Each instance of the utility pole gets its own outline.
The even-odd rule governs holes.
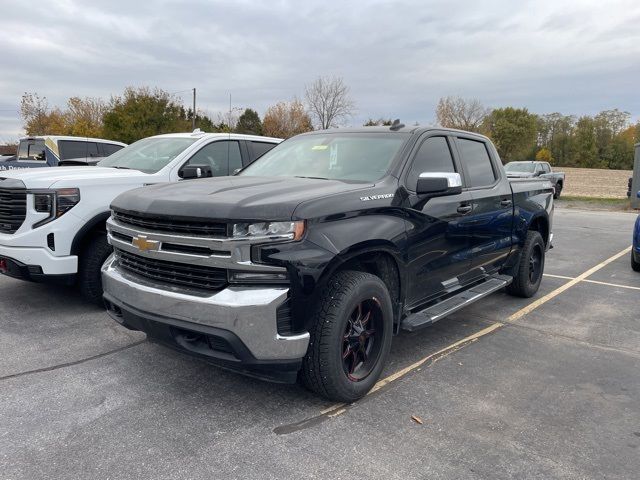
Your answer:
[[[192,130],[195,130],[196,114],[196,89],[194,86],[193,91],[193,104],[192,123]]]

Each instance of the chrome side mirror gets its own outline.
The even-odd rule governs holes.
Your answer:
[[[443,172],[425,172],[420,174],[417,182],[416,191],[417,195],[443,196],[460,194],[462,191],[462,180],[459,173]]]

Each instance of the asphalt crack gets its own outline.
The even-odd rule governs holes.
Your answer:
[[[12,379],[33,374],[41,373],[60,369],[81,364],[119,352],[132,348],[148,341],[145,339],[122,347],[89,357],[71,362],[56,365],[12,374],[0,377],[0,381]]]

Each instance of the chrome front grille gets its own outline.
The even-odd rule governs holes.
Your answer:
[[[116,248],[115,252],[118,263],[122,269],[148,279],[185,287],[216,291],[223,289],[227,283],[227,270],[220,268],[201,266],[153,259],[130,253]]]
[[[21,188],[17,189],[0,188],[0,233],[6,233],[13,234],[21,227],[25,220],[26,216],[26,204],[27,198],[26,189]]]
[[[201,235],[219,238],[227,237],[227,224],[222,222],[215,222],[195,220],[186,220],[157,216],[151,216],[136,214],[132,214],[114,211],[113,216],[116,220],[123,224],[161,232],[192,235]]]
[[[181,288],[191,288],[201,290],[215,290],[227,287],[229,272],[258,273],[287,273],[283,267],[252,262],[251,254],[252,242],[245,238],[240,239],[168,232],[163,230],[154,230],[147,226],[135,226],[114,215],[107,220],[108,241],[115,249],[119,267],[128,273],[150,280],[171,284]],[[173,220],[176,225],[181,220]]]

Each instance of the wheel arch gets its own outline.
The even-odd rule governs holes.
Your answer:
[[[387,286],[394,308],[394,322],[398,322],[404,299],[404,292],[406,281],[403,274],[406,270],[403,266],[402,258],[397,248],[392,242],[382,241],[368,241],[356,244],[344,250],[337,255],[333,259],[324,269],[318,281],[319,285],[324,285],[336,272],[347,270],[363,271],[378,276]]]
[[[72,255],[79,255],[86,244],[87,241],[91,234],[96,233],[102,233],[106,234],[106,222],[110,215],[109,211],[105,212],[102,212],[96,215],[87,222],[84,225],[76,234],[72,242],[70,253]]]
[[[528,227],[528,231],[537,231],[541,234],[546,248],[550,238],[549,221],[548,217],[541,213],[534,216],[530,221]]]

